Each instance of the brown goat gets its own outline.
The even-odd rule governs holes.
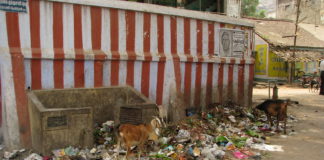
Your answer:
[[[152,119],[150,123],[148,124],[142,124],[138,125],[126,124],[121,125],[118,129],[117,138],[117,151],[119,156],[119,151],[121,144],[127,149],[126,157],[128,160],[131,153],[131,147],[136,146],[138,147],[138,159],[140,159],[141,154],[144,148],[144,144],[149,140],[156,142],[158,141],[159,132],[159,128],[163,126],[159,118],[155,117],[157,118]]]
[[[271,127],[272,127],[273,123],[271,117],[272,116],[278,117],[277,118],[277,124],[276,129],[278,132],[279,125],[279,121],[284,121],[284,134],[286,134],[286,130],[287,112],[287,107],[290,102],[290,100],[265,100],[265,101],[257,106],[256,107],[256,108],[265,112]]]

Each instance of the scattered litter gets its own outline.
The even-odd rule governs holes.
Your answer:
[[[151,143],[147,144],[141,158],[145,160],[154,159],[170,160],[173,159],[183,160],[194,159],[208,160],[221,159],[227,159],[231,157],[238,159],[248,159],[261,160],[263,156],[252,149],[256,149],[266,151],[278,151],[283,152],[282,146],[276,145],[269,145],[271,136],[276,135],[275,128],[270,126],[264,113],[231,103],[225,103],[224,105],[216,104],[209,105],[207,110],[201,112],[196,108],[188,109],[186,118],[174,124],[164,127],[160,129],[161,136],[156,144]],[[126,151],[120,148],[118,153],[117,154],[116,142],[114,131],[114,121],[107,121],[104,123],[94,125],[94,135],[95,145],[88,149],[70,146],[66,148],[56,149],[52,151],[52,155],[46,155],[43,157],[35,153],[19,159],[32,160],[72,160],[76,159],[81,160],[93,159],[112,160],[116,159],[119,152],[120,158],[126,155]],[[292,128],[291,122],[297,122],[297,118],[288,114],[287,122],[287,126],[291,131],[287,135],[280,135],[281,138],[286,138],[297,133]],[[4,159],[12,159],[27,151],[22,149],[9,152],[4,152]],[[139,151],[136,147],[132,152]],[[0,144],[0,150],[3,148]]]
[[[234,157],[238,158],[239,159],[243,159],[248,158],[248,156],[244,154],[239,151],[234,151],[236,152],[233,152]]]
[[[30,154],[27,158],[23,159],[25,160],[44,160],[42,159],[44,158],[39,155],[35,153]]]
[[[175,138],[177,141],[178,142],[180,143],[188,141],[190,138],[190,133],[186,130],[180,130],[178,133],[178,134]]]
[[[283,152],[284,150],[283,151],[282,146],[278,145],[274,145],[262,144],[253,144],[251,147],[255,149],[257,149],[267,151],[276,151]]]

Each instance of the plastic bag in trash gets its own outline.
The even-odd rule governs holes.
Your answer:
[[[44,158],[39,155],[35,153],[33,153],[26,158],[23,160],[44,160],[42,159]]]
[[[175,136],[176,141],[180,143],[188,141],[190,139],[190,135],[189,131],[185,130],[181,130],[183,129],[179,130],[179,131],[176,137]]]

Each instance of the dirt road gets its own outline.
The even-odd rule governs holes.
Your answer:
[[[297,134],[283,138],[279,136],[276,136],[270,139],[271,144],[283,145],[284,152],[269,152],[269,156],[265,159],[278,160],[324,160],[324,96],[318,95],[318,93],[310,93],[307,89],[279,86],[279,99],[285,99],[289,98],[295,101],[299,101],[299,105],[289,106],[288,111],[289,114],[292,114],[297,117],[298,121],[293,128]],[[264,99],[268,98],[268,92],[267,88],[261,89],[255,88],[253,91],[253,100],[255,104],[262,102]],[[290,131],[292,130],[288,130],[288,135]]]

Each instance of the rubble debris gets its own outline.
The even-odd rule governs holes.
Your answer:
[[[251,147],[255,149],[257,149],[267,151],[278,151],[283,152],[284,150],[283,151],[282,146],[278,145],[274,145],[262,144],[253,144]]]
[[[161,134],[157,144],[147,144],[143,153],[141,159],[148,160],[153,159],[170,160],[175,159],[179,160],[198,159],[208,160],[223,159],[247,159],[262,160],[262,155],[257,151],[278,151],[283,152],[282,146],[270,144],[270,137],[273,135],[278,135],[278,133],[274,132],[276,128],[269,125],[266,117],[263,112],[244,107],[231,103],[227,103],[223,105],[219,104],[212,104],[203,112],[199,112],[196,108],[187,110],[187,117],[176,123],[163,127],[160,131]],[[108,121],[102,124],[96,124],[94,134],[95,145],[90,148],[79,148],[71,146],[64,148],[53,150],[51,155],[47,155],[43,156],[33,153],[24,159],[29,160],[48,159],[59,160],[113,160],[117,158],[116,140],[114,133],[114,121]],[[297,133],[292,128],[292,123],[299,121],[294,116],[288,115],[287,120],[288,135],[282,135],[279,137],[286,138]],[[15,150],[12,152],[5,152],[4,159],[12,159],[24,150]],[[125,156],[126,150],[120,150],[120,156]],[[132,153],[140,150],[137,148],[132,148]]]
[[[30,154],[27,158],[23,159],[25,160],[44,160],[42,159],[44,158],[39,155],[35,153]]]

